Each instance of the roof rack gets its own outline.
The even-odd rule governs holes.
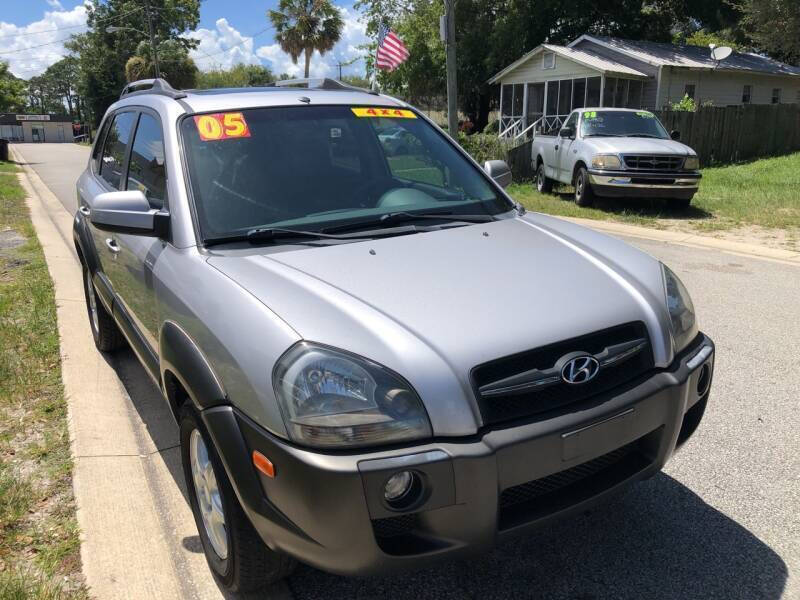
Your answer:
[[[334,79],[328,78],[301,78],[299,79],[293,79],[281,80],[268,84],[268,87],[305,87],[309,89],[316,89],[337,91],[357,91],[367,93],[374,95],[380,95],[375,91],[350,85]]]
[[[187,96],[185,92],[176,90],[165,80],[160,78],[154,79],[144,79],[129,83],[124,87],[120,95],[120,99],[133,95],[150,94],[164,95],[174,99],[181,99]]]

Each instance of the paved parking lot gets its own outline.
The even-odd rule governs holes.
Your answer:
[[[630,241],[670,265],[683,279],[694,298],[701,326],[717,343],[715,383],[705,420],[692,440],[659,475],[632,488],[626,495],[577,519],[556,524],[475,559],[442,564],[425,571],[390,578],[346,579],[300,566],[288,584],[297,600],[321,598],[357,598],[420,599],[563,598],[568,600],[666,598],[800,598],[800,433],[798,394],[800,387],[800,267],[708,250],[636,239]],[[131,406],[158,447],[168,448],[177,435],[162,400],[130,353],[123,353],[111,359],[130,396]],[[73,145],[15,145],[68,209],[75,198],[69,187],[87,158],[73,153]],[[197,536],[189,534],[174,540],[176,547],[191,555],[200,552]],[[172,484],[183,491],[179,465],[166,453]],[[205,568],[201,560],[186,560],[185,581],[201,577],[192,570]],[[165,536],[173,536],[170,514],[164,514]],[[183,588],[187,597],[201,595],[189,583]]]

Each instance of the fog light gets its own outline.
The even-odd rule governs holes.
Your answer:
[[[711,375],[709,364],[705,363],[702,368],[697,381],[697,392],[700,397],[704,396],[708,390],[710,386],[710,373]]]
[[[387,502],[392,505],[400,503],[411,490],[414,479],[413,474],[409,471],[401,471],[391,476],[386,482],[384,490],[384,496]]]

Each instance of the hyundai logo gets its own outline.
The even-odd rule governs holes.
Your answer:
[[[587,355],[583,355],[573,358],[565,363],[561,370],[561,374],[562,378],[566,383],[575,385],[589,382],[598,374],[600,367],[599,363],[593,356]]]

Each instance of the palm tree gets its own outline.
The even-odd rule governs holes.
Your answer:
[[[269,10],[268,15],[274,26],[276,33],[275,38],[282,50],[289,54],[296,65],[301,55],[305,58],[305,77],[308,78],[311,58],[315,49],[322,55],[333,48],[340,38],[344,23],[339,10],[328,0],[280,0],[278,10]]]

